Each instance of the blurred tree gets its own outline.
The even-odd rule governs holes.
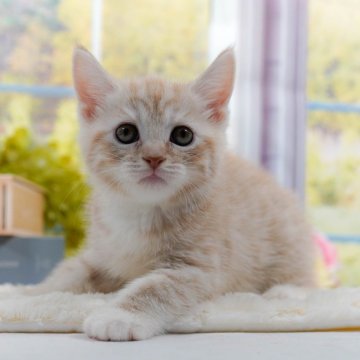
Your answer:
[[[145,75],[151,73],[156,73],[182,81],[192,79],[200,73],[206,65],[207,55],[208,4],[208,0],[177,1],[159,0],[153,0],[150,7],[148,1],[140,0],[129,1],[123,0],[119,1],[105,1],[104,26],[104,64],[116,74],[123,76]]]
[[[318,112],[309,112],[309,127],[307,165],[307,201],[318,225],[325,231],[338,232],[358,232],[359,228],[355,223],[344,228],[340,224],[340,218],[344,217],[344,210],[347,209],[346,217],[357,212],[360,207],[360,187],[359,183],[360,167],[360,114],[353,114]],[[315,101],[351,103],[360,103],[360,34],[358,25],[360,21],[360,4],[358,0],[309,0],[309,25],[308,98]],[[329,207],[333,207],[335,211],[329,212]]]
[[[140,76],[151,73],[156,73],[180,80],[188,80],[194,77],[205,67],[207,58],[207,28],[209,13],[208,6],[209,0],[185,0],[181,1],[157,0],[150,1],[144,0],[134,0],[130,2],[125,0],[104,0],[103,27],[103,64],[112,73],[118,77]],[[81,44],[89,48],[90,41],[91,15],[90,1],[85,7],[83,0],[62,0],[58,8],[59,18],[64,26],[64,30],[57,33],[54,38],[55,47],[54,52],[54,67],[53,82],[71,84],[71,63],[70,58],[74,45]]]
[[[318,136],[314,133],[309,132],[308,139],[308,155],[307,168],[308,172],[307,181],[307,202],[313,206],[322,206],[326,205],[335,206],[339,206],[347,208],[359,208],[360,202],[359,182],[360,172],[360,157],[351,151],[352,147],[350,142],[349,147],[344,146],[336,158],[323,158],[321,150],[321,141]]]
[[[310,0],[309,22],[308,73],[308,97],[312,100],[330,102],[360,103],[360,38],[359,34],[360,12],[360,4],[358,0]],[[309,115],[309,125],[321,127],[323,131],[354,131],[360,134],[360,127],[359,114],[334,114],[315,112]],[[343,121],[346,116],[346,122]]]
[[[48,80],[51,70],[51,65],[52,37],[55,32],[60,30],[62,25],[57,18],[56,14],[56,10],[59,0],[32,0],[28,1],[20,0],[0,0],[0,11],[1,15],[0,24],[0,40],[2,45],[0,49],[0,80],[5,81],[11,80],[25,83],[32,82],[41,83]]]

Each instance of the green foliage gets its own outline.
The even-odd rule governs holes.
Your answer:
[[[359,260],[360,256],[360,245],[354,244],[340,244],[336,246],[339,255],[340,263],[340,267],[337,274],[340,281],[340,284],[348,286],[360,286],[360,264]]]
[[[317,133],[309,132],[308,139],[307,178],[307,201],[310,206],[328,205],[339,206],[356,209],[360,207],[360,186],[358,180],[360,176],[360,157],[352,150],[356,144],[350,139],[343,140],[343,143],[339,142],[336,156],[328,155],[326,149],[321,149],[322,145],[321,139]]]
[[[309,10],[309,52],[308,73],[309,77],[308,86],[308,94],[311,99],[326,101],[356,102],[359,100],[360,88],[360,64],[358,60],[360,56],[360,41],[358,24],[360,23],[359,0],[311,0]]]
[[[321,230],[339,233],[356,233],[360,232],[355,220],[360,208],[360,184],[358,180],[360,173],[360,158],[358,150],[360,145],[360,114],[353,114],[318,112],[310,112],[308,120],[309,128],[307,162],[307,179],[306,188],[308,205],[312,214],[316,214],[313,221]],[[360,20],[359,0],[310,0],[309,5],[308,97],[312,100],[330,102],[359,103],[360,85],[360,40],[358,24]]]
[[[207,26],[209,18],[209,0],[132,0],[105,0],[103,12],[103,61],[106,68],[119,77],[156,73],[180,80],[188,80],[205,68],[207,56]],[[91,33],[91,1],[75,0],[38,0],[35,7],[20,0],[0,0],[0,40],[4,37],[4,45],[0,50],[0,80],[24,83],[36,83],[71,84],[71,59],[74,46],[80,44],[90,48]]]
[[[360,38],[359,34],[360,10],[358,0],[310,0],[309,5],[309,34],[308,87],[307,91],[309,99],[318,101],[352,103],[358,103],[360,91]],[[360,136],[360,122],[358,114],[329,114],[325,112],[314,112],[309,115],[309,126],[321,126],[331,130],[340,131],[351,129]]]
[[[209,0],[154,0],[150,2],[146,0],[105,0],[103,14],[103,63],[106,69],[118,77],[129,77],[155,73],[183,81],[188,80],[199,74],[206,66],[207,54],[207,35],[209,15]],[[71,53],[75,44],[82,44],[88,48],[90,44],[89,30],[91,26],[91,7],[89,2],[84,6],[84,0],[62,0],[57,10],[59,18],[64,26],[63,30],[54,34],[53,78],[53,83],[71,83]]]
[[[312,206],[309,210],[309,216],[312,221],[324,232],[330,234],[335,234],[360,235],[360,224],[359,220],[360,216],[360,209],[350,209],[345,207],[335,206],[330,206],[318,205],[316,206]]]
[[[80,245],[84,237],[85,229],[83,209],[85,200],[88,194],[88,189],[85,183],[78,157],[72,154],[73,149],[65,150],[62,143],[58,140],[59,134],[43,143],[36,140],[28,126],[16,126],[1,140],[0,157],[0,173],[13,173],[24,177],[43,187],[46,191],[46,207],[45,216],[47,233],[58,233],[64,231],[66,238],[67,249],[71,251],[76,250]]]

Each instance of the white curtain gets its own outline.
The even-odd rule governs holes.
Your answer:
[[[230,106],[231,114],[229,133],[230,144],[235,150],[250,160],[263,166],[271,172],[281,184],[294,190],[303,198],[304,190],[306,104],[305,91],[307,31],[307,0],[213,0],[210,31],[210,57],[213,58],[221,49],[234,44],[237,57],[237,70],[235,90]]]

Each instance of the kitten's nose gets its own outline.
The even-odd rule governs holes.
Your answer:
[[[143,160],[148,163],[153,170],[154,170],[159,167],[159,165],[166,159],[163,157],[157,156],[159,157],[143,157]]]

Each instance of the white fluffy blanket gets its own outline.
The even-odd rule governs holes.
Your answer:
[[[205,303],[195,309],[192,315],[179,320],[173,324],[171,331],[179,333],[200,332],[270,332],[293,331],[348,330],[360,330],[360,289],[342,288],[327,290],[307,290],[291,286],[277,286],[263,295],[247,293],[236,293],[223,296],[216,301]],[[1,286],[0,291],[0,332],[82,332],[82,323],[89,314],[105,306],[112,299],[113,295],[93,294],[75,295],[67,293],[54,293],[38,296],[30,296],[14,295],[11,286]]]

